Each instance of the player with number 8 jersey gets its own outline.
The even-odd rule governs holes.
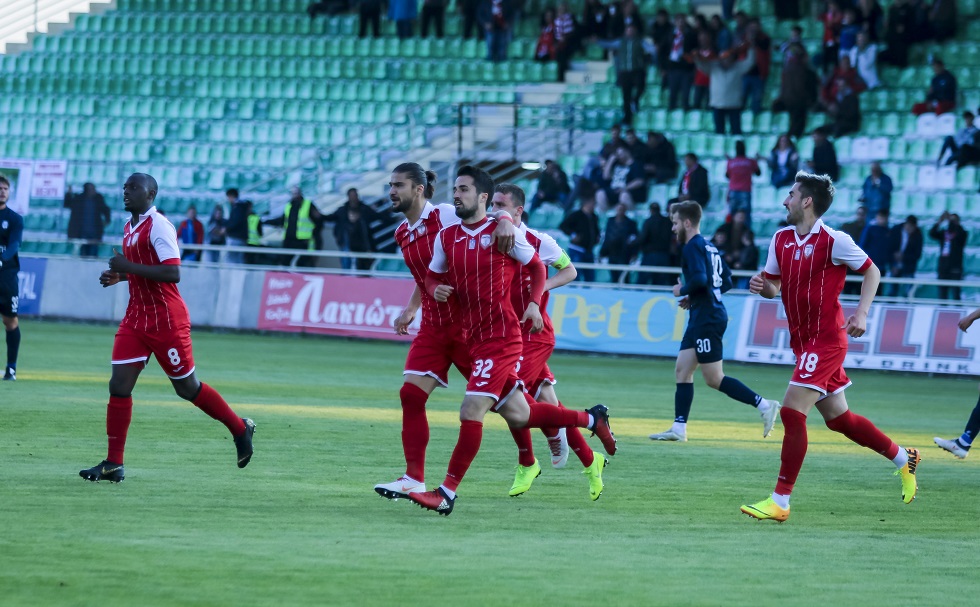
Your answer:
[[[224,424],[233,436],[236,447],[238,468],[245,468],[253,454],[252,439],[255,425],[251,420],[239,417],[213,388],[197,380],[191,342],[189,313],[177,287],[180,277],[180,256],[174,226],[153,206],[158,190],[154,177],[137,172],[128,178],[123,189],[124,208],[133,216],[125,225],[121,255],[116,253],[109,263],[109,269],[99,277],[104,288],[125,281],[129,283],[130,303],[114,340],[106,422],[108,453],[104,462],[78,473],[85,480],[119,482],[124,479],[123,459],[126,439],[132,415],[132,390],[151,353],[168,376],[178,396],[191,402],[208,415]]]

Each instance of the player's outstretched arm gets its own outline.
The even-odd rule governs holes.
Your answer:
[[[562,262],[562,258],[551,267],[558,268],[558,272],[552,276],[548,277],[544,286],[545,290],[548,291],[555,289],[570,283],[576,279],[577,275],[577,271],[573,264],[567,258],[567,254],[563,253],[563,259],[567,260],[567,264],[560,267],[557,264]]]
[[[980,317],[980,308],[977,308],[959,321],[958,326],[961,331],[966,332],[971,325]]]
[[[157,282],[180,283],[180,267],[176,264],[148,265],[136,263],[128,260],[113,248],[114,255],[109,261],[109,267],[110,271],[121,274],[132,274]]]

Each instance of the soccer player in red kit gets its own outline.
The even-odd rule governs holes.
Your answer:
[[[445,227],[461,223],[454,206],[449,204],[435,205],[427,201],[434,196],[435,174],[414,163],[404,163],[395,167],[390,177],[389,192],[393,211],[404,214],[406,218],[396,229],[395,239],[416,282],[416,287],[408,304],[394,324],[395,333],[408,335],[408,328],[421,307],[422,314],[420,331],[411,344],[404,371],[405,381],[400,391],[403,416],[402,441],[406,464],[406,472],[393,482],[375,485],[375,492],[390,499],[404,498],[412,491],[424,491],[424,463],[429,434],[425,407],[428,397],[437,386],[448,387],[448,371],[453,365],[468,379],[471,370],[469,350],[464,337],[459,312],[453,303],[436,301],[425,289],[424,283],[433,254],[433,246],[439,232]],[[510,250],[516,230],[512,222],[500,221],[491,237],[502,251]]]
[[[505,183],[496,185],[492,201],[494,210],[507,211],[513,217],[517,227],[538,254],[543,264],[554,268],[558,271],[546,280],[540,307],[543,323],[542,331],[534,332],[531,323],[522,323],[521,330],[523,349],[518,366],[517,373],[535,400],[562,407],[553,387],[556,381],[547,363],[555,347],[555,334],[551,320],[546,310],[549,292],[574,280],[577,273],[567,254],[550,235],[531,229],[522,221],[525,199],[525,191],[516,185]],[[601,454],[597,456],[589,446],[578,428],[542,428],[552,453],[552,465],[556,468],[563,468],[567,462],[570,446],[585,468],[583,472],[589,480],[591,500],[598,500],[603,490],[602,471],[607,462]],[[522,457],[509,495],[515,496],[526,492],[542,470],[530,449],[524,450],[522,442],[530,443],[530,431],[525,429],[512,429]],[[515,276],[511,291],[511,298],[515,313],[520,314],[531,305],[531,277],[528,266],[521,266]]]
[[[807,451],[807,415],[815,405],[831,430],[841,433],[854,442],[877,452],[893,462],[902,481],[902,500],[909,504],[916,495],[916,468],[921,458],[917,449],[903,449],[865,418],[850,412],[843,392],[851,383],[843,368],[849,336],[860,338],[866,331],[867,316],[880,281],[880,271],[847,234],[827,227],[820,218],[833,202],[834,188],[829,176],[798,172],[795,184],[784,202],[789,226],[776,232],[771,242],[764,271],[750,279],[750,291],[771,299],[781,294],[789,328],[791,345],[797,362],[784,399],[781,417],[784,429],[780,471],[774,493],[764,501],[740,507],[742,512],[757,519],[784,522],[790,515],[789,499]],[[848,267],[864,275],[859,303],[855,312],[845,320],[839,299]]]
[[[114,341],[106,423],[108,455],[99,465],[79,471],[81,477],[90,481],[121,482],[124,478],[124,448],[132,414],[132,390],[152,353],[170,380],[177,394],[226,426],[232,435],[236,446],[238,468],[245,468],[253,453],[252,441],[255,425],[252,420],[239,417],[216,391],[196,378],[191,342],[189,314],[177,287],[180,277],[180,255],[174,226],[153,207],[158,189],[155,179],[148,174],[136,173],[128,178],[123,187],[124,208],[132,214],[132,219],[125,225],[122,245],[123,255],[116,254],[109,262],[109,269],[101,274],[100,282],[105,288],[127,280],[130,291],[129,304]]]
[[[451,514],[456,496],[455,491],[479,450],[483,427],[482,421],[488,411],[493,410],[500,414],[512,428],[537,427],[587,427],[599,437],[608,453],[615,454],[616,442],[609,428],[607,408],[599,404],[586,411],[574,411],[526,398],[515,369],[523,351],[520,324],[530,320],[539,331],[543,323],[539,310],[546,277],[546,269],[526,239],[518,232],[513,248],[505,255],[493,248],[492,230],[495,224],[487,215],[487,205],[494,183],[486,171],[466,165],[458,171],[454,191],[454,205],[462,223],[444,228],[435,240],[432,260],[425,283],[426,289],[437,301],[457,300],[469,348],[472,369],[460,413],[461,425],[459,438],[449,463],[449,469],[442,485],[433,491],[409,493],[409,498],[424,508],[446,515]],[[510,299],[510,290],[518,264],[531,266],[531,303],[519,321]]]

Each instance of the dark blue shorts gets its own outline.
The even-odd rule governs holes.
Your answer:
[[[682,339],[680,350],[694,349],[699,363],[703,364],[717,362],[723,359],[723,336],[727,327],[727,323],[712,323],[712,324],[693,326],[689,324]]]
[[[16,317],[18,312],[18,305],[19,285],[16,271],[7,271],[5,272],[0,272],[0,315],[8,317]]]

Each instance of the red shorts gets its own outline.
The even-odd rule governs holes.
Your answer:
[[[466,389],[466,395],[488,396],[498,401],[495,409],[504,403],[517,387],[522,384],[516,370],[524,346],[520,339],[498,338],[475,343],[470,347],[472,369]]]
[[[404,373],[406,375],[430,376],[437,380],[443,387],[448,387],[448,372],[451,365],[455,365],[464,377],[468,377],[471,369],[469,349],[463,338],[461,330],[451,327],[434,327],[426,325],[421,329],[412,342],[407,356]]]
[[[554,344],[537,341],[524,341],[522,354],[517,367],[517,373],[527,388],[528,392],[536,399],[541,386],[545,383],[555,384],[555,379],[548,366],[547,362],[554,349]]]
[[[136,364],[145,365],[152,352],[168,377],[172,379],[182,379],[192,374],[195,369],[190,332],[190,325],[170,331],[148,332],[134,330],[126,326],[120,326],[115,337],[112,353],[111,364]]]
[[[831,345],[813,347],[804,352],[795,352],[797,360],[793,375],[789,384],[812,389],[821,393],[824,397],[841,392],[851,384],[844,370],[843,365],[847,352],[847,348]]]

